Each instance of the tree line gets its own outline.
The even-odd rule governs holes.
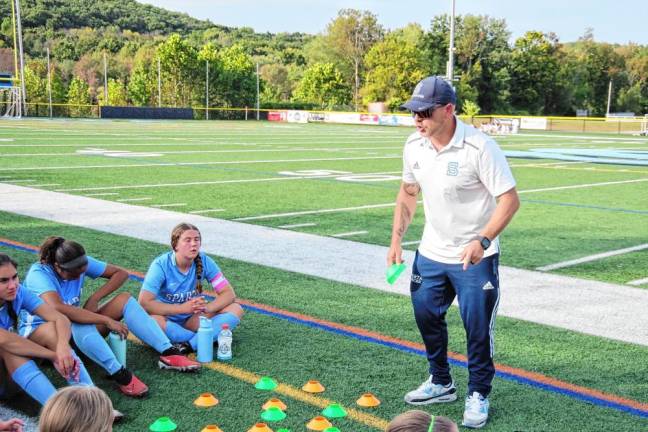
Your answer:
[[[384,102],[393,111],[408,98],[417,81],[431,74],[445,75],[448,58],[450,18],[447,14],[433,17],[427,30],[414,23],[388,32],[371,12],[352,9],[341,9],[320,34],[286,33],[255,33],[251,28],[229,28],[128,0],[22,0],[26,58],[25,80],[29,102],[47,102],[46,51],[49,47],[52,60],[51,80],[54,103],[153,106],[205,106],[205,89],[209,89],[209,106],[232,107],[253,106],[256,100],[256,63],[259,67],[262,105],[331,109],[364,110],[370,102]],[[630,43],[623,45],[597,42],[590,28],[576,42],[562,43],[556,34],[529,31],[512,42],[505,20],[486,16],[466,15],[456,17],[455,65],[459,110],[470,114],[480,113],[545,115],[574,115],[577,110],[587,110],[589,115],[605,115],[609,82],[613,88],[611,111],[648,113],[648,47]],[[8,6],[2,4],[0,28],[0,70],[13,70],[12,31]],[[108,64],[108,101],[104,97],[104,55]],[[158,62],[161,92],[158,100]]]

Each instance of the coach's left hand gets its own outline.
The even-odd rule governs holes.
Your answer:
[[[482,246],[478,240],[473,240],[465,247],[461,255],[461,259],[463,263],[463,271],[467,270],[470,264],[479,264],[483,258],[484,252]]]

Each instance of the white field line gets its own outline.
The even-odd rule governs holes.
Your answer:
[[[215,212],[221,212],[226,210],[224,209],[206,209],[202,210],[197,210],[191,211],[188,213],[195,214],[201,214]]]
[[[278,226],[278,228],[287,229],[295,228],[308,227],[316,226],[318,224],[314,223],[297,223],[299,224],[282,225]]]
[[[391,146],[389,147],[342,147],[304,148],[286,148],[264,149],[251,149],[229,150],[189,150],[167,151],[156,151],[155,154],[168,155],[208,154],[249,153],[278,152],[314,152],[318,151],[325,152],[333,152],[355,150],[387,150],[402,149],[402,146]],[[102,153],[91,153],[65,152],[63,153],[23,153],[1,154],[2,157],[31,157],[54,156],[102,156]],[[136,147],[140,145],[135,144],[131,147]]]
[[[601,136],[581,136],[559,135],[537,134],[529,134],[525,133],[521,134],[515,136],[520,138],[529,137],[554,138],[563,138],[581,140],[601,140]],[[640,138],[619,137],[604,138],[609,141],[623,141],[644,142],[648,140]]]
[[[561,162],[556,162],[540,163],[518,164],[509,164],[510,168],[517,167],[542,167],[558,165],[566,165],[583,164],[587,162],[581,161],[563,161]]]
[[[116,200],[119,202],[134,202],[150,200],[153,199],[150,197],[141,197],[137,198],[127,198]]]
[[[402,241],[401,246],[407,246],[417,244],[421,243],[420,242],[420,240],[414,240],[416,241],[411,241],[403,242]]]
[[[337,238],[354,236],[359,235],[367,234],[369,232],[367,231],[355,231],[351,232],[347,232],[335,234],[332,235],[332,237],[337,237]]]
[[[638,286],[646,284],[648,284],[648,276],[647,278],[639,279],[627,282],[628,285]]]
[[[536,268],[536,270],[543,271],[548,271],[577,265],[610,257],[624,254],[648,249],[648,243],[626,248],[620,249],[592,255],[572,260],[565,261]]]
[[[173,207],[180,207],[185,206],[188,204],[186,203],[169,203],[167,204],[163,204],[152,205],[150,206],[158,208]]]
[[[173,167],[184,166],[224,165],[255,164],[278,163],[310,162],[333,161],[375,160],[384,159],[400,159],[402,156],[376,156],[372,157],[358,157],[336,158],[289,159],[267,160],[222,161],[200,162],[155,163],[145,164],[122,164],[100,165],[59,166],[47,167],[30,167],[8,168],[0,168],[0,171],[38,171],[61,170],[97,169],[114,168],[131,168],[154,167],[162,167],[169,166]]]
[[[204,181],[195,182],[173,183],[153,184],[131,185],[112,186],[83,188],[77,188],[59,189],[55,192],[71,192],[109,190],[139,189],[170,187],[177,187],[203,185],[227,184],[232,183],[246,183],[272,181],[300,180],[307,179],[337,178],[340,174],[332,175],[310,176],[293,176],[251,179],[226,180]],[[400,171],[392,172],[366,173],[359,173],[355,175],[384,175],[396,173],[400,173]]]
[[[11,183],[26,183],[35,182],[35,180],[33,179],[18,179],[16,180],[11,180]]]
[[[86,194],[85,196],[89,197],[108,196],[112,196],[119,195],[119,193],[113,192],[115,193],[108,192],[104,192],[106,193],[96,193]]]
[[[46,183],[42,184],[31,184],[30,187],[37,187],[54,186],[60,186],[60,184],[58,183]]]
[[[518,193],[530,193],[550,191],[572,189],[594,187],[611,185],[632,183],[643,182],[648,181],[648,178],[643,178],[639,179],[621,181],[606,182],[575,185],[554,187],[534,189],[530,189],[518,191]]]

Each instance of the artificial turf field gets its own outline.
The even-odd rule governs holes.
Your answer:
[[[0,181],[88,196],[248,222],[383,245],[388,245],[393,201],[398,190],[402,144],[410,129],[376,127],[226,122],[37,121],[0,121]],[[321,411],[321,402],[293,392],[310,379],[319,379],[328,389],[321,397],[354,409],[359,394],[371,390],[384,402],[377,410],[357,410],[370,415],[333,421],[343,431],[376,431],[384,421],[409,408],[401,397],[426,377],[426,362],[421,355],[311,327],[303,321],[282,319],[282,314],[266,315],[250,308],[235,336],[234,361],[229,369],[209,370],[190,376],[157,371],[154,352],[130,343],[128,364],[151,388],[151,396],[141,401],[125,399],[116,394],[97,368],[91,368],[98,385],[108,390],[117,408],[130,415],[116,430],[144,430],[158,415],[167,414],[180,424],[179,430],[199,430],[208,423],[216,423],[225,431],[245,431],[259,419],[260,407],[271,395],[253,389],[250,373],[271,376],[288,387],[275,394],[288,404],[288,418],[272,429],[305,430],[305,423]],[[553,160],[509,159],[521,193],[522,208],[503,236],[502,264],[527,269],[648,243],[648,167],[566,163]],[[648,412],[647,348],[500,317],[497,326],[497,362],[636,401],[644,413]],[[420,342],[408,298],[216,257],[241,298],[290,312],[357,327],[415,343]],[[595,430],[647,430],[647,415],[596,406],[576,398],[497,377],[491,399],[491,416],[487,429],[496,431]],[[153,257],[166,250],[164,246],[0,212],[1,237],[31,245],[54,233],[79,240],[93,255],[135,271],[144,272]],[[648,150],[648,139],[616,135],[549,134],[544,132],[497,139],[504,150],[526,150],[534,148],[582,148]],[[556,270],[560,273],[622,284],[648,277],[646,249]],[[464,354],[465,338],[455,309],[449,314],[450,350]],[[222,402],[207,412],[196,409],[191,402],[202,391],[213,391]],[[424,409],[459,420],[464,406],[459,402]],[[35,256],[31,252],[0,247],[20,261],[22,275]],[[422,208],[404,240],[415,242],[421,235]],[[460,394],[466,389],[466,369],[453,367]],[[139,284],[131,280],[127,288],[136,295]],[[26,400],[14,402],[20,408]]]

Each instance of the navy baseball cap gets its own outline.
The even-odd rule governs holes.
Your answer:
[[[442,76],[431,76],[420,81],[414,89],[411,99],[400,107],[415,112],[423,111],[436,106],[442,106],[450,103],[456,106],[456,93],[452,86]]]

